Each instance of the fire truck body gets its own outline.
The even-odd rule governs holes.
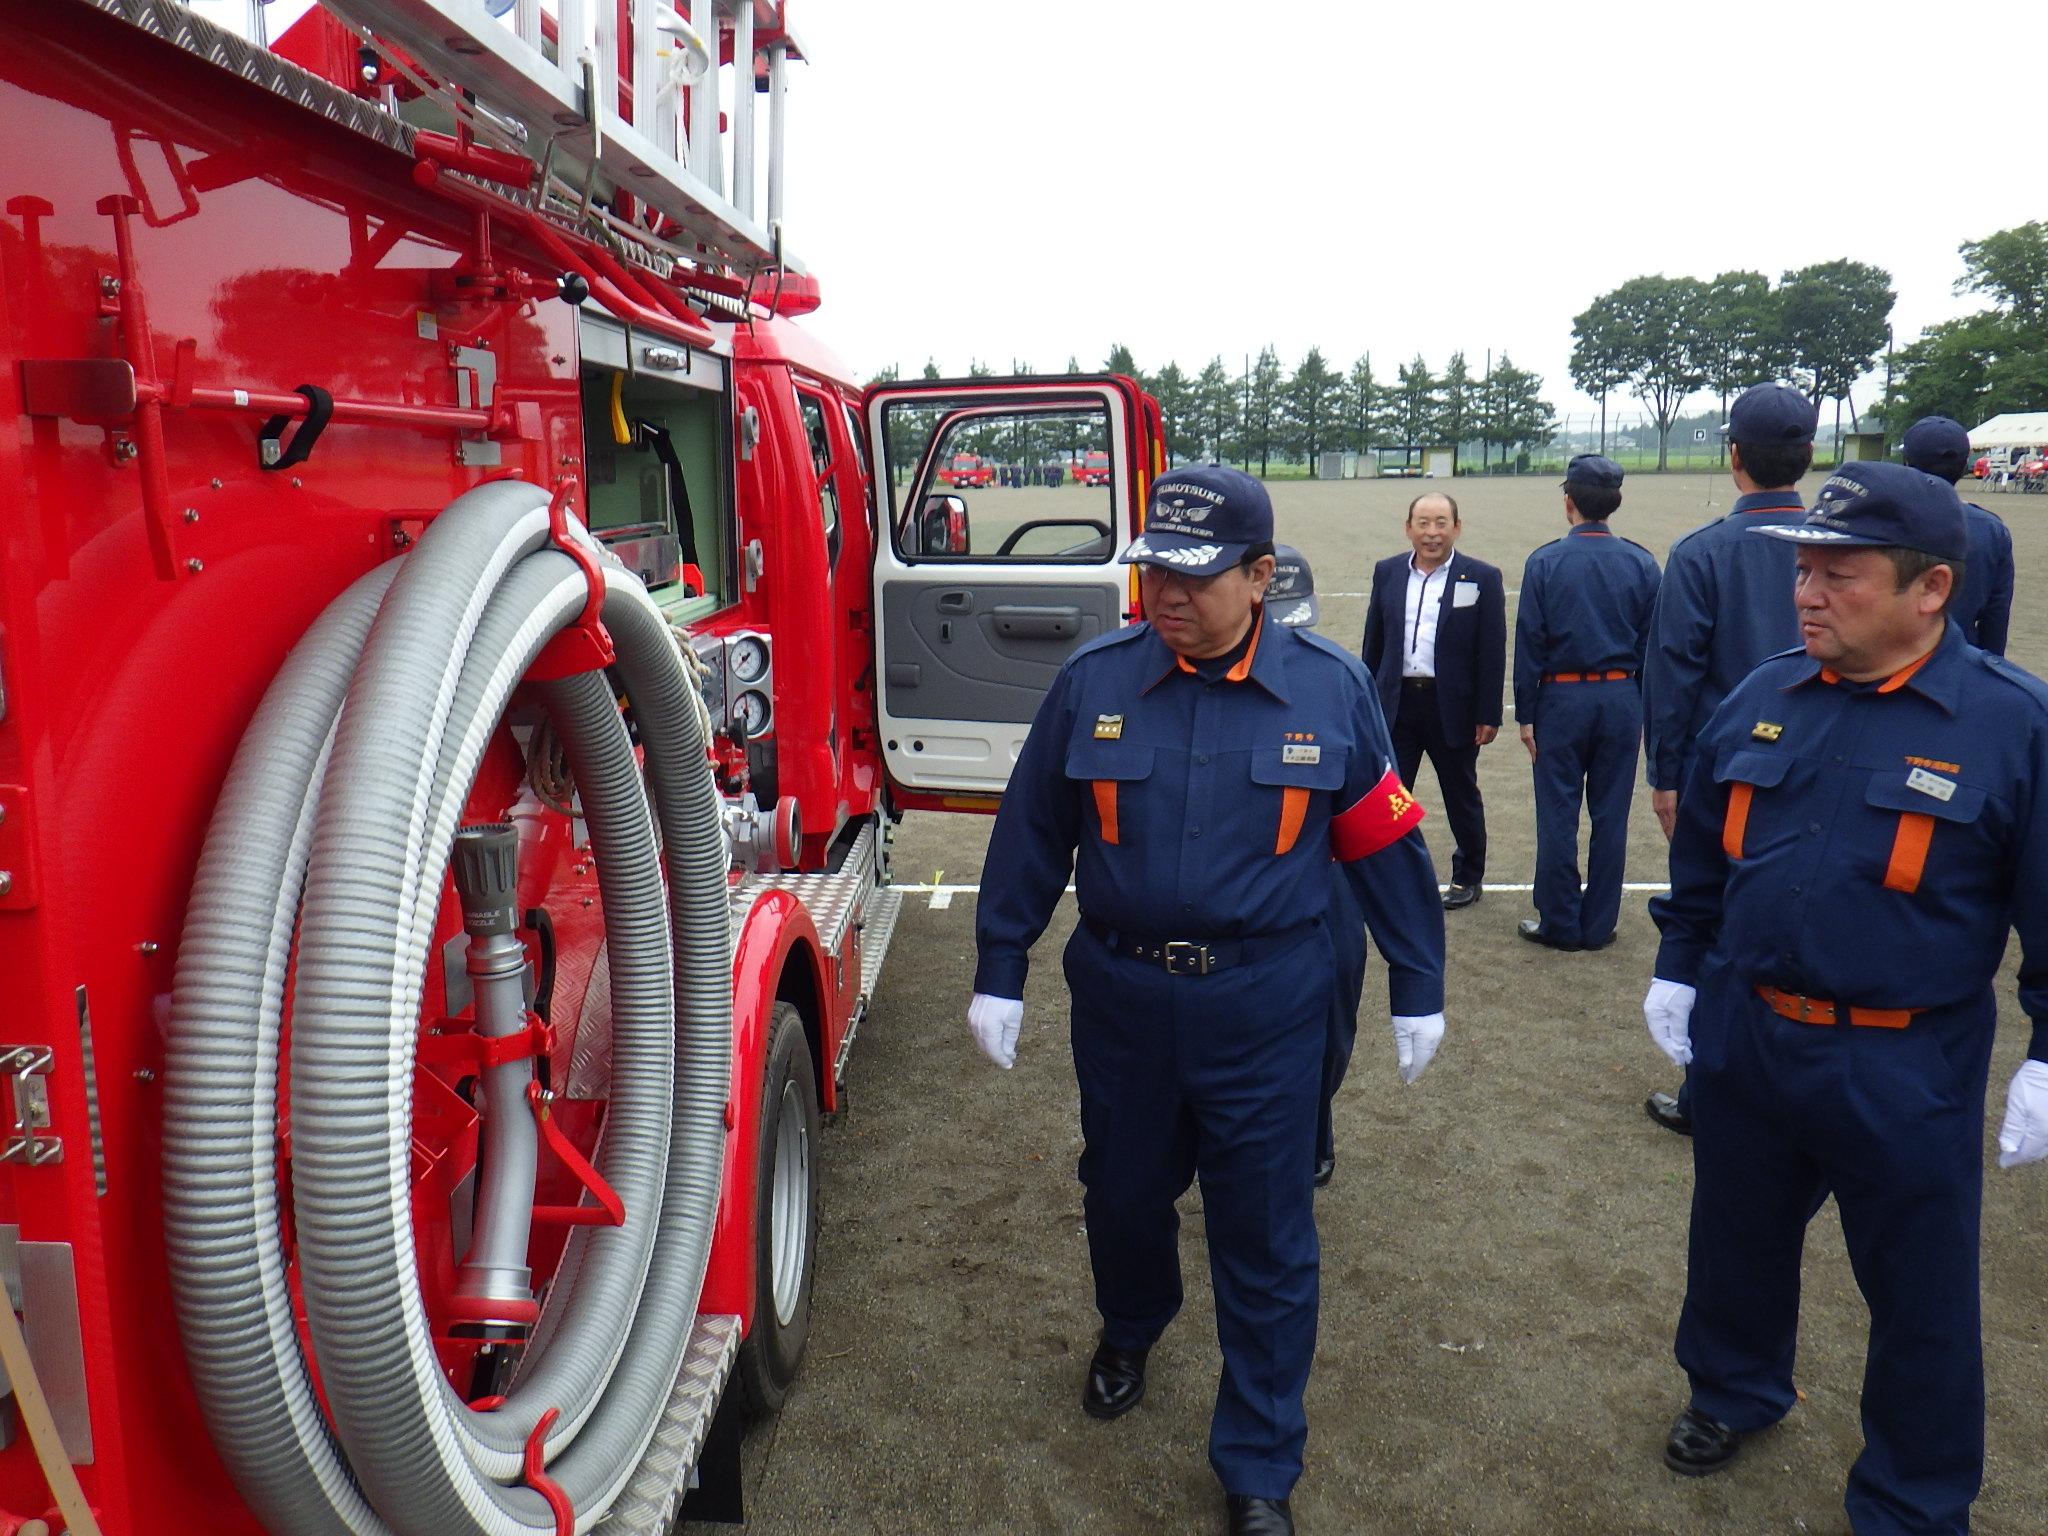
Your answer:
[[[1127,380],[923,382],[869,395],[796,322],[818,293],[752,211],[752,168],[734,143],[734,198],[717,191],[718,110],[705,73],[657,98],[656,38],[740,62],[777,91],[792,43],[777,5],[603,5],[584,64],[583,156],[487,147],[469,131],[561,88],[494,33],[453,31],[467,0],[337,4],[357,33],[318,11],[279,44],[313,74],[164,0],[61,0],[0,15],[0,410],[20,424],[1,441],[0,962],[13,1024],[0,1056],[14,1088],[0,1199],[0,1259],[62,1447],[38,1446],[21,1382],[0,1403],[0,1536],[35,1517],[81,1529],[60,1495],[67,1463],[107,1536],[663,1529],[722,1404],[772,1410],[802,1354],[815,1246],[818,1115],[832,1111],[896,921],[885,846],[896,809],[990,809],[1039,692],[1071,646],[1130,615],[1133,594],[1114,560],[1158,462],[1157,408]],[[1085,419],[1118,468],[1094,516],[996,519],[1002,559],[970,546],[963,507],[941,543],[921,542],[954,424],[994,413],[1033,431]],[[625,1201],[630,1105],[669,1095],[668,1163]],[[348,1014],[351,922],[391,943],[382,1011]],[[494,867],[454,826],[509,827],[495,973],[475,871]],[[268,970],[258,923],[224,920],[220,891],[274,863]],[[469,60],[478,121],[441,134],[427,108]],[[678,1012],[664,1045],[627,1008],[633,966]],[[412,682],[424,691],[418,751],[373,711]],[[512,24],[555,46],[582,9],[522,3]],[[359,830],[414,780],[423,799],[375,849]],[[689,976],[722,975],[712,1024],[682,1018]],[[670,912],[668,943],[617,926],[632,898]],[[637,776],[598,805],[602,764],[638,750]],[[496,1280],[479,1256],[508,1219],[520,1244]],[[615,1338],[572,1302],[626,1295]],[[383,1246],[394,1263],[358,1292],[336,1282]],[[498,621],[520,579],[555,606]],[[240,943],[257,957],[244,987],[216,953]],[[280,777],[286,740],[304,743],[309,779]],[[205,1031],[244,1009],[248,1040]],[[580,1398],[538,1401],[567,1372]],[[716,846],[710,876],[678,863]]]

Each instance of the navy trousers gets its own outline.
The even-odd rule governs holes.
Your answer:
[[[1355,1045],[1367,959],[1367,946],[1362,914],[1343,871],[1333,863],[1330,875],[1331,889],[1327,924],[1334,958],[1336,981],[1333,991],[1325,1051],[1321,1100],[1316,1147],[1318,1161],[1331,1160],[1335,1155],[1332,1104],[1346,1074]]]
[[[1696,1180],[1691,1222],[1688,1290],[1677,1334],[1676,1356],[1691,1378],[1693,1406],[1740,1431],[1759,1429],[1781,1419],[1792,1405],[1803,1237],[1812,1216],[1830,1193],[1837,1200],[1852,1266],[1872,1318],[1861,1404],[1865,1447],[1851,1471],[1845,1503],[1856,1536],[1926,1536],[1965,1533],[1982,1474],[1985,1429],[1978,1260],[1984,1102],[1995,1006],[1990,994],[1966,1008],[1919,1015],[1907,1029],[1808,1025],[1782,1019],[1724,968],[1710,963],[1693,1017]]]
[[[1182,1305],[1176,1200],[1200,1177],[1222,1364],[1210,1435],[1210,1462],[1227,1493],[1284,1499],[1300,1476],[1307,1428],[1302,1399],[1315,1347],[1319,1257],[1311,1183],[1314,1129],[1329,1022],[1333,962],[1325,927],[1318,925],[1282,951],[1203,976],[1171,976],[1158,966],[1114,953],[1082,925],[1064,951],[1084,1147],[1079,1166],[1096,1299],[1106,1342],[1121,1348],[1149,1348]]]
[[[1603,943],[1617,928],[1630,811],[1641,738],[1641,704],[1637,682],[1630,679],[1547,685],[1543,690],[1533,772],[1538,836],[1533,901],[1546,932],[1565,943]],[[1578,827],[1582,799],[1591,815],[1589,854],[1583,890],[1578,859]]]
[[[1451,741],[1445,734],[1433,681],[1419,686],[1417,680],[1404,680],[1396,712],[1388,722],[1400,780],[1414,791],[1424,755],[1435,768],[1444,814],[1454,842],[1450,879],[1461,886],[1483,883],[1487,852],[1487,830],[1477,770],[1480,749],[1474,740]]]

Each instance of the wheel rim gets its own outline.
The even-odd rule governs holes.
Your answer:
[[[770,1258],[773,1302],[779,1325],[787,1327],[795,1317],[802,1291],[808,1256],[811,1170],[804,1107],[797,1082],[789,1082],[783,1087],[776,1124],[770,1215]]]

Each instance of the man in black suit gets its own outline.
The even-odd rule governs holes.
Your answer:
[[[1486,829],[1477,776],[1478,749],[1495,739],[1502,717],[1506,646],[1504,586],[1500,569],[1454,550],[1461,526],[1456,500],[1443,492],[1425,492],[1410,504],[1405,525],[1412,553],[1379,561],[1374,571],[1363,650],[1364,663],[1373,672],[1394,745],[1401,782],[1412,787],[1425,752],[1434,766],[1455,847],[1444,908],[1457,911],[1480,900],[1486,856]]]

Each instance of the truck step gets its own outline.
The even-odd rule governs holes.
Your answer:
[[[599,1536],[665,1536],[680,1501],[687,1490],[741,1343],[741,1319],[733,1314],[700,1314],[696,1319],[679,1374],[653,1438],[622,1495],[595,1529]]]

